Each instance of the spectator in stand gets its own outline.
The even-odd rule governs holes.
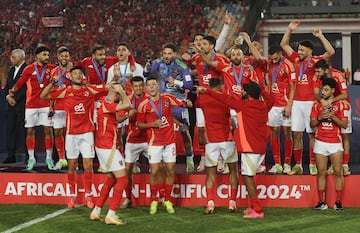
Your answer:
[[[25,142],[26,130],[24,126],[25,114],[26,88],[24,85],[14,96],[7,95],[6,99],[8,103],[7,120],[7,144],[8,156],[4,163],[15,163],[16,161],[15,155],[17,148],[26,145],[20,145],[17,143]],[[9,89],[12,88],[19,79],[23,71],[27,64],[25,62],[25,54],[24,50],[20,49],[14,49],[11,54],[10,59],[13,66],[10,69],[8,73],[7,80],[5,88],[5,93],[8,93]]]

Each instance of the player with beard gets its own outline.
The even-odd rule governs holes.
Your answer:
[[[54,166],[54,170],[61,170],[61,168],[67,166],[67,161],[65,158],[65,148],[64,133],[64,129],[66,125],[66,113],[62,102],[59,98],[56,102],[50,101],[50,116],[52,116],[53,126],[54,130],[55,146],[58,154],[59,160]],[[60,47],[57,51],[57,57],[59,62],[57,66],[52,70],[50,74],[51,78],[55,78],[60,81],[56,83],[55,88],[64,88],[66,84],[71,84],[65,79],[69,79],[70,76],[69,71],[72,67],[72,63],[70,61],[70,57],[69,50],[65,47]]]
[[[95,157],[94,148],[94,137],[93,133],[95,129],[94,124],[92,111],[94,106],[95,96],[106,92],[110,85],[103,84],[99,85],[91,84],[87,85],[83,85],[84,72],[82,67],[78,66],[75,66],[70,70],[71,84],[65,88],[54,90],[54,85],[59,81],[58,76],[53,78],[51,83],[47,85],[41,93],[41,99],[53,100],[62,99],[66,113],[66,131],[65,146],[68,162],[68,182],[70,186],[70,200],[68,204],[68,208],[74,208],[77,193],[76,186],[77,181],[76,176],[76,170],[78,166],[78,161],[79,153],[81,153],[83,159],[84,175],[85,201],[88,207],[93,209],[94,205],[92,199],[91,187],[93,182],[93,158]]]
[[[320,97],[320,93],[321,81],[326,78],[331,78],[335,80],[337,85],[335,91],[333,101],[343,100],[346,104],[347,108],[345,110],[345,114],[348,119],[351,119],[351,112],[350,97],[349,99],[347,84],[342,72],[333,68],[330,68],[328,64],[325,60],[319,60],[315,65],[315,73],[317,80],[314,84],[314,88],[315,98],[322,103],[324,107],[331,105],[330,100],[326,101]],[[342,141],[344,149],[343,158],[343,172],[344,176],[350,175],[351,173],[348,165],[350,157],[350,147],[349,134],[352,133],[352,129],[351,120],[349,120],[348,123],[348,127],[345,129],[341,129]],[[331,165],[327,172],[332,175],[333,171],[332,166]]]
[[[9,95],[12,96],[26,83],[27,89],[26,95],[25,118],[25,128],[27,128],[26,144],[29,156],[29,158],[26,169],[31,171],[36,163],[34,152],[35,148],[35,126],[43,126],[45,135],[46,160],[45,161],[49,170],[52,170],[54,166],[52,156],[53,140],[51,130],[52,121],[48,118],[49,110],[49,101],[40,98],[40,94],[44,87],[50,83],[50,71],[56,66],[52,64],[48,64],[49,60],[50,49],[44,45],[40,45],[35,49],[36,61],[25,68],[21,76],[12,89],[9,90]]]
[[[342,193],[343,191],[344,181],[342,169],[343,149],[341,138],[341,133],[340,128],[347,128],[348,119],[345,115],[346,104],[342,101],[333,101],[336,87],[336,81],[331,78],[324,78],[322,81],[321,95],[323,100],[332,104],[325,106],[319,101],[315,102],[312,107],[310,118],[311,118],[310,124],[312,128],[316,128],[316,136],[314,150],[318,172],[317,177],[317,184],[319,199],[319,203],[312,209],[317,210],[323,210],[328,208],[325,197],[326,189],[326,174],[328,159],[330,159],[334,172],[335,178],[336,200],[333,208],[338,211],[343,209],[341,202]]]
[[[160,92],[170,94],[176,97],[180,101],[187,101],[187,92],[193,88],[193,85],[189,69],[185,63],[175,56],[177,55],[175,44],[168,44],[163,47],[162,57],[153,61],[151,68],[146,67],[144,74],[147,77],[149,77],[157,71],[160,78]],[[180,126],[180,131],[183,139],[183,143],[185,148],[186,158],[186,172],[190,173],[194,172],[193,152],[192,145],[192,141],[189,132],[188,128],[189,124],[188,109],[183,107],[173,107],[172,110],[173,117],[179,122]]]
[[[303,143],[302,139],[304,129],[308,133],[310,145],[310,163],[309,168],[311,176],[317,174],[314,155],[313,151],[315,138],[314,137],[314,131],[310,126],[310,121],[309,117],[314,99],[315,99],[313,89],[313,79],[315,72],[314,65],[317,61],[322,59],[329,60],[330,58],[335,52],[329,41],[325,37],[320,29],[314,29],[312,34],[320,40],[326,51],[322,56],[314,56],[312,55],[314,47],[313,43],[309,40],[300,41],[298,47],[298,52],[296,52],[291,48],[289,44],[292,31],[297,29],[301,25],[299,21],[293,20],[295,21],[290,22],[280,44],[286,54],[295,66],[297,80],[291,114],[291,129],[293,132],[293,152],[296,164],[288,174],[290,175],[303,174],[302,162],[303,152]]]
[[[213,67],[208,65],[198,53],[191,58],[186,63],[195,65],[197,72],[199,85],[207,87],[210,79],[215,77],[217,78],[221,77],[221,72],[217,70]],[[196,44],[194,44],[194,51],[197,52],[200,50],[204,53],[204,55],[208,60],[215,61],[220,61],[223,63],[230,63],[229,59],[223,55],[215,53],[214,49],[216,46],[216,39],[211,36],[205,36],[200,43],[200,47]],[[201,108],[196,108],[196,115],[198,131],[199,139],[199,145],[201,150],[204,151],[206,143],[205,130],[204,116]],[[204,171],[205,167],[205,155],[202,155],[200,163],[197,169],[198,172]]]
[[[287,173],[291,171],[292,138],[291,133],[291,123],[290,118],[295,88],[296,75],[294,66],[290,61],[282,55],[282,49],[279,45],[269,47],[269,69],[268,73],[269,81],[270,93],[275,99],[274,105],[270,111],[268,116],[269,120],[268,124],[271,129],[271,135],[270,142],[273,156],[275,163],[268,173],[276,174]],[[283,131],[285,160],[283,166],[281,162],[280,145],[280,129]]]

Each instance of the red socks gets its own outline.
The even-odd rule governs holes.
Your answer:
[[[84,181],[85,187],[84,186],[85,190],[85,194],[90,194],[91,192],[91,188],[93,181],[93,172],[91,171],[92,172],[85,171],[84,173],[85,183]]]
[[[284,149],[285,159],[284,163],[289,165],[291,164],[292,148],[293,142],[290,138],[290,140],[284,140]]]
[[[294,157],[296,164],[302,164],[302,149],[294,149],[293,152],[294,153]]]
[[[213,187],[211,188],[206,188],[207,200],[207,201],[214,200],[214,188]]]
[[[70,193],[71,195],[75,195],[76,193],[76,174],[69,174],[68,172],[67,178],[68,176],[68,181],[70,188]]]
[[[278,138],[271,138],[271,147],[273,156],[275,163],[276,164],[281,164],[280,153],[280,139]]]
[[[128,178],[127,176],[123,176],[116,179],[116,183],[114,187],[114,191],[112,201],[111,201],[109,209],[112,210],[116,211],[117,208],[119,204],[122,197],[123,190],[127,187],[128,183]]]
[[[64,137],[62,136],[58,136],[60,137],[55,137],[55,142],[56,148],[58,155],[59,159],[65,159],[65,152],[64,154],[65,149],[64,142]]]
[[[114,185],[116,181],[116,179],[112,177],[108,177],[103,186],[101,190],[100,195],[96,202],[96,206],[101,208],[104,204],[106,201],[108,197],[108,195],[111,189]]]
[[[34,150],[35,146],[35,137],[26,137],[26,145],[28,150]]]

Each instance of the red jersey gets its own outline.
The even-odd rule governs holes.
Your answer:
[[[202,108],[203,112],[204,112],[205,124],[207,141],[211,143],[228,141],[232,140],[232,137],[230,121],[230,108],[222,102],[211,96],[207,95],[203,95],[202,97],[197,99],[195,105],[198,107]]]
[[[259,85],[263,88],[265,88],[265,84],[266,74],[268,71],[267,66],[268,68],[268,61],[265,59],[264,59],[260,62],[256,61],[254,57],[246,56],[244,56],[244,61],[243,63],[247,65],[251,65],[255,71],[257,77],[259,81],[258,80]]]
[[[328,143],[340,143],[342,139],[341,134],[341,128],[330,120],[328,121],[322,121],[316,128],[315,134],[315,138],[320,141]],[[334,113],[334,115],[340,119],[345,119],[347,118],[344,113],[347,107],[345,102],[341,101],[337,101],[333,103],[332,102],[331,108]],[[315,102],[312,107],[311,113],[310,116],[311,119],[317,119],[321,114],[323,110],[322,105],[320,102]]]
[[[205,63],[199,54],[196,54],[189,60],[187,64],[195,65],[197,72],[200,87],[201,86],[207,87],[209,84],[209,80],[212,78],[221,78],[221,72],[212,67],[211,67]],[[225,63],[230,64],[230,62],[228,58],[223,55],[215,53],[213,53],[211,59],[211,60],[216,61],[218,61],[218,63]]]
[[[240,97],[241,99],[243,89],[243,85],[246,84],[250,83],[252,81],[258,83],[259,83],[259,81],[256,75],[256,73],[247,66],[243,64],[241,66],[237,67],[232,64],[222,63],[223,62],[218,62],[218,64],[216,68],[216,70],[221,71],[223,75],[223,79],[224,87],[223,86],[224,93],[226,93],[232,96]]]
[[[26,95],[26,108],[38,108],[49,107],[49,101],[40,98],[40,95],[44,87],[50,83],[50,71],[56,66],[53,64],[48,64],[45,66],[41,66],[36,62],[35,62],[25,67],[19,79],[15,85],[16,90],[18,90],[26,83],[27,88]]]
[[[73,86],[69,86],[63,89],[56,90],[51,92],[50,93],[51,98],[55,100],[62,98],[63,100],[64,106],[66,113],[66,122],[67,134],[71,134],[73,135],[86,133],[94,131],[94,126],[93,117],[94,107],[95,95],[99,93],[106,92],[105,84],[101,85],[91,85],[83,86],[79,89],[74,89]]]
[[[147,142],[147,137],[146,130],[142,130],[136,127],[136,116],[137,114],[133,115],[135,116],[129,118],[129,122],[127,138],[127,142],[134,143],[142,143]],[[141,102],[148,98],[145,93],[144,93],[142,98],[137,98],[133,95],[129,96],[129,99],[132,105],[132,109],[138,109],[139,106]]]
[[[95,146],[98,148],[109,149],[116,148],[118,141],[117,127],[116,110],[117,103],[110,102],[106,100],[106,97],[102,97],[99,102],[97,109],[97,125],[95,141]]]
[[[108,74],[107,73],[109,68],[118,61],[118,57],[106,56],[105,58],[105,62],[103,66],[99,66],[92,57],[88,57],[83,59],[83,60],[76,63],[76,66],[80,66],[86,69],[88,80],[89,83],[94,84],[102,84],[107,83],[107,78]]]
[[[334,97],[335,96],[337,96],[344,92],[348,92],[347,84],[342,72],[336,69],[332,68],[329,71],[328,78],[331,78],[335,80],[337,84],[337,86],[335,89]],[[322,85],[322,81],[321,80],[316,78],[316,75],[315,77],[314,88],[318,88],[320,89]],[[346,99],[350,104],[350,98],[348,95],[348,98]]]
[[[270,133],[270,129],[267,125],[268,113],[272,106],[274,101],[272,96],[263,90],[262,93],[265,101],[253,99],[241,100],[236,99],[228,95],[207,89],[206,93],[214,97],[231,108],[237,110],[238,125],[239,139],[238,138],[237,151],[240,152],[247,152],[259,154],[266,154],[266,149],[267,143],[269,139]]]
[[[70,85],[71,83],[62,77],[65,77],[69,79],[70,79],[70,74],[69,70],[66,70],[66,68],[63,69],[58,66],[54,68],[53,68],[50,73],[50,78],[55,78],[60,77],[58,82],[55,86],[56,89],[63,88],[66,86],[64,85]],[[65,110],[64,107],[64,105],[62,99],[57,99],[54,103],[54,110]]]
[[[147,98],[142,102],[140,104],[138,108],[137,121],[143,123],[151,123],[161,117],[162,124],[161,124],[160,128],[150,128],[146,129],[147,135],[148,146],[162,146],[171,144],[175,142],[175,135],[174,124],[172,114],[172,106],[183,106],[183,103],[175,98],[167,94],[161,94],[159,100],[153,101],[149,98]],[[150,104],[153,103],[154,107]]]
[[[303,101],[312,101],[316,98],[314,98],[313,87],[313,78],[315,73],[315,69],[314,66],[316,62],[323,59],[323,56],[313,56],[308,60],[300,60],[299,55],[297,52],[293,52],[289,58],[294,64],[295,66],[297,80],[296,85],[295,91],[294,100]]]
[[[290,83],[296,83],[296,76],[295,69],[292,63],[286,58],[283,56],[277,65],[272,62],[269,63],[269,69],[268,73],[270,90],[271,95],[274,97],[274,106],[281,107],[286,106],[289,99],[290,89]]]

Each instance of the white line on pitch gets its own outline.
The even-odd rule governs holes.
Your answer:
[[[42,217],[40,217],[16,226],[5,231],[1,232],[2,233],[10,233],[15,232],[33,225],[43,221],[45,221],[49,219],[53,218],[62,214],[72,209],[65,208],[67,209],[62,209],[54,212],[50,214],[48,214]]]

